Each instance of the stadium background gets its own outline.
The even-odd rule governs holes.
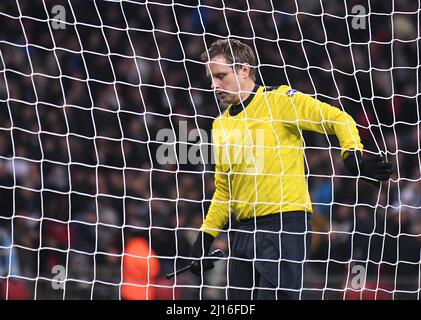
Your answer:
[[[144,2],[76,1],[40,1],[0,1],[0,104],[0,265],[1,297],[5,297],[7,281],[8,297],[48,299],[119,299],[123,242],[133,235],[146,236],[160,260],[157,295],[160,299],[195,299],[199,297],[201,281],[187,272],[174,281],[165,279],[164,274],[174,270],[174,256],[187,255],[195,233],[188,229],[200,226],[213,192],[212,166],[206,165],[160,165],[154,156],[159,145],[155,136],[161,128],[178,128],[179,121],[186,121],[189,129],[200,128],[209,132],[212,120],[220,111],[198,58],[208,44],[217,38],[238,37],[258,51],[258,83],[269,85],[290,83],[294,88],[344,109],[357,120],[366,149],[378,152],[374,139],[393,164],[395,173],[391,182],[383,186],[381,193],[369,185],[339,176],[345,173],[337,150],[333,150],[334,168],[328,151],[329,143],[337,147],[337,140],[314,134],[305,135],[310,190],[315,203],[314,234],[311,261],[307,262],[304,287],[303,299],[337,299],[361,297],[343,290],[354,260],[367,261],[368,287],[380,287],[377,298],[419,298],[421,233],[420,132],[419,94],[420,90],[420,7],[415,1],[369,1],[347,1],[347,11],[359,4],[371,10],[366,29],[350,29],[352,16],[345,19],[345,5],[337,1],[282,1],[226,1],[224,10],[220,0],[204,1],[199,12],[194,1],[179,1],[172,7],[170,1]],[[225,298],[225,266],[222,262],[204,278],[203,297],[209,299]],[[67,266],[69,280],[64,293],[51,287],[53,265]],[[46,19],[56,4],[66,7],[66,29],[53,30]],[[222,236],[215,244],[227,250],[227,236]],[[374,297],[373,291],[363,297]]]

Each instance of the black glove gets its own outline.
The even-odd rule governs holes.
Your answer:
[[[378,155],[367,158],[362,158],[360,151],[350,150],[348,154],[344,160],[344,164],[347,169],[352,175],[356,176],[360,175],[364,180],[376,186],[380,186],[380,181],[385,181],[389,179],[392,173],[392,166],[385,157]],[[377,180],[375,181],[368,179],[364,179],[365,176]]]
[[[199,232],[196,240],[194,243],[190,253],[191,256],[197,258],[202,258],[208,256],[211,246],[215,238],[211,235],[205,232]],[[200,277],[203,269],[203,272],[207,271],[214,268],[214,264],[212,260],[202,259],[200,260],[192,260],[192,264],[190,269],[192,273]]]

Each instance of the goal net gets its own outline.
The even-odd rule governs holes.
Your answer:
[[[237,39],[249,45],[257,57],[257,83],[264,86],[286,85],[344,110],[356,120],[366,154],[383,153],[393,165],[392,179],[377,188],[347,174],[341,161],[339,144],[335,136],[303,132],[306,178],[313,204],[311,249],[308,259],[303,260],[303,280],[300,286],[300,299],[420,299],[421,210],[420,103],[420,1],[334,1],[168,0],[0,0],[0,242],[0,297],[6,299],[226,299],[229,285],[227,266],[230,256],[231,231],[236,227],[233,218],[212,245],[225,251],[225,257],[214,264],[215,268],[199,277],[187,271],[167,280],[165,275],[187,265],[191,246],[208,210],[214,191],[214,170],[211,133],[212,122],[228,107],[219,101],[211,88],[201,56],[216,39]]]

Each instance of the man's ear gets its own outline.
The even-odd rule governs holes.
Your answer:
[[[241,65],[241,66],[240,70],[243,77],[245,78],[250,77],[251,73],[251,70],[250,66],[246,65]]]

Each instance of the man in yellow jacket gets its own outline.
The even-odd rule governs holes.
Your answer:
[[[302,137],[302,129],[325,134],[335,134],[340,142],[342,159],[352,174],[361,176],[373,183],[389,179],[392,166],[381,156],[366,159],[362,157],[363,146],[354,120],[347,113],[284,85],[271,87],[258,86],[255,82],[255,57],[251,48],[237,40],[217,40],[201,57],[206,64],[208,76],[218,98],[229,105],[226,111],[213,122],[212,135],[215,157],[215,190],[209,210],[191,252],[192,256],[199,258],[206,257],[213,241],[231,218],[231,214],[235,212],[238,223],[230,253],[228,285],[228,299],[298,299],[303,277],[303,262],[308,256],[311,237],[311,219],[312,205],[307,186],[304,168],[304,149]],[[200,275],[213,266],[205,259],[196,259],[191,269],[193,273]]]

